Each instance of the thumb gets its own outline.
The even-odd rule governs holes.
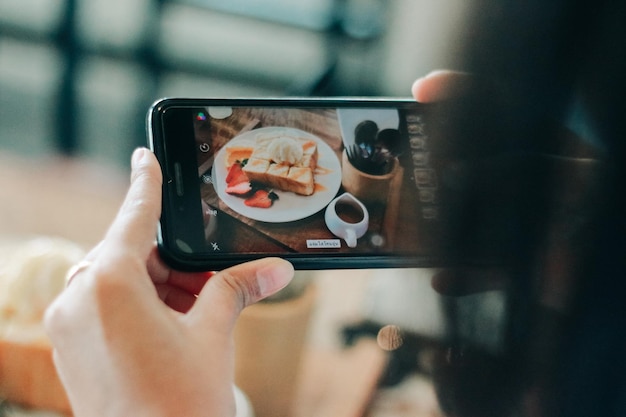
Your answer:
[[[131,184],[123,204],[107,233],[103,251],[111,249],[118,252],[136,254],[142,259],[146,259],[151,252],[161,211],[161,195],[162,177],[160,165],[153,153],[144,148],[139,148],[134,151],[132,158]]]
[[[188,314],[189,320],[195,325],[205,328],[210,327],[219,332],[227,333],[231,332],[239,315],[244,308],[279,291],[289,284],[294,274],[293,266],[287,261],[277,258],[265,258],[235,266],[220,272],[211,277],[200,293],[194,305]]]
[[[436,70],[417,80],[413,84],[411,88],[413,97],[419,102],[426,103],[439,102],[465,95],[472,86],[474,79],[470,74],[458,71],[446,70]]]

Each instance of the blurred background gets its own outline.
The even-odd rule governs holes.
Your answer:
[[[16,247],[33,236],[57,236],[88,249],[100,241],[123,198],[127,185],[131,150],[146,143],[145,116],[150,104],[162,97],[355,96],[409,97],[412,82],[435,68],[464,69],[460,64],[462,44],[482,46],[502,29],[519,30],[526,42],[509,48],[508,37],[498,38],[495,46],[507,51],[493,71],[511,70],[522,86],[560,56],[551,54],[561,38],[549,39],[553,15],[535,17],[534,10],[555,11],[558,6],[538,1],[504,8],[515,18],[500,20],[498,1],[493,15],[482,15],[489,24],[477,29],[463,27],[470,7],[492,3],[473,0],[0,0],[0,286],[4,262],[25,260],[15,256]],[[438,357],[463,371],[458,384],[441,384],[453,394],[466,382],[469,408],[498,415],[498,408],[478,394],[491,391],[488,382],[509,389],[498,378],[509,369],[501,367],[496,354],[508,336],[503,329],[509,319],[505,289],[459,297],[440,296],[429,284],[434,270],[391,270],[325,271],[294,282],[305,282],[304,295],[313,294],[315,303],[304,304],[302,311],[271,314],[276,317],[304,317],[309,334],[301,336],[302,368],[284,366],[283,356],[271,372],[251,372],[255,375],[274,375],[276,369],[298,369],[298,390],[291,398],[276,390],[273,397],[295,401],[294,416],[441,417],[443,413],[432,385]],[[34,395],[32,375],[42,375],[27,355],[21,356],[24,367],[11,374],[1,367],[18,363],[0,350],[0,417],[3,397],[18,401],[2,392],[2,382],[25,381],[26,390],[14,389],[20,395]],[[472,363],[467,349],[449,350],[440,358],[433,345],[446,331],[443,318],[454,313],[453,330],[488,353]],[[583,348],[577,356],[562,356],[561,361],[579,364],[585,376],[601,356],[597,369],[613,369],[612,356],[604,354],[604,343],[590,357]],[[560,317],[556,313],[539,326],[540,349],[559,338]],[[390,353],[375,341],[380,329],[397,327],[404,342]],[[564,378],[582,385],[567,398],[584,398],[597,411],[599,395],[588,395],[586,378]],[[622,318],[596,300],[591,307],[600,307],[587,323],[596,330],[607,314]],[[546,53],[548,60],[532,60],[532,68],[508,66]],[[37,276],[31,269],[19,269],[12,283]],[[556,230],[570,230],[569,217],[559,214]],[[252,350],[240,357],[258,358],[259,340],[251,341]],[[482,48],[476,61],[491,60],[493,48]],[[530,92],[544,96],[545,77]],[[607,65],[609,53],[599,68],[619,72],[619,66]],[[269,399],[262,390],[246,389],[247,393]],[[38,379],[44,392],[49,391],[50,381]],[[57,241],[46,241],[47,248],[63,248]],[[263,338],[263,343],[285,339],[282,332],[276,338]],[[572,116],[577,132],[586,127]],[[56,375],[47,350],[49,374]],[[532,53],[525,55],[517,48],[530,46]],[[21,307],[30,303],[4,298]],[[252,398],[258,417],[265,416]],[[301,330],[307,328],[297,319],[294,326]],[[364,333],[369,345],[358,345]],[[277,329],[291,329],[279,321]],[[559,92],[562,85],[545,88]],[[0,321],[0,348],[4,333]],[[531,394],[542,394],[531,385]],[[527,30],[536,19],[540,25]],[[260,387],[273,386],[261,380]],[[34,298],[22,291],[29,302]]]
[[[455,68],[455,32],[470,2],[459,0],[234,0],[228,2],[212,0],[0,0],[0,150],[26,156],[74,155],[126,170],[131,150],[145,143],[144,120],[147,108],[156,99],[165,96],[339,96],[344,95],[409,96],[412,81],[435,67]]]
[[[128,182],[129,160],[133,148],[146,144],[145,117],[149,106],[160,97],[357,96],[409,97],[412,82],[435,68],[457,68],[459,27],[470,1],[461,0],[0,0],[0,285],[4,264],[20,261],[13,283],[50,276],[23,268],[37,254],[24,245],[25,259],[14,256],[32,236],[59,237],[64,241],[43,239],[46,249],[58,252],[70,242],[86,249],[100,241],[123,198]],[[293,416],[352,415],[385,416],[441,416],[427,371],[417,371],[415,344],[439,335],[441,331],[439,298],[429,286],[430,271],[329,271],[296,282],[314,282],[316,310],[303,303],[303,312],[270,314],[282,318],[312,316],[308,327],[296,320],[296,328],[309,331],[301,368],[286,366],[282,356],[278,367],[301,378],[295,395],[246,388],[259,415],[282,415],[256,399],[275,398],[297,403]],[[0,324],[0,382],[0,417],[3,411],[2,398],[38,408],[66,409],[63,396],[49,387],[59,385],[48,355],[46,373],[36,366],[23,346],[2,355],[3,332]],[[382,324],[395,323],[406,333],[408,347],[391,359],[372,339]],[[240,355],[257,359],[260,341],[252,340],[253,355]],[[4,301],[25,306],[32,304],[17,298]],[[257,360],[253,366],[271,366],[271,361]],[[52,399],[48,402],[31,400],[40,394]],[[278,337],[263,339],[263,343],[284,339],[281,332]],[[252,372],[259,375],[275,375],[277,367],[270,372]],[[384,390],[403,381],[401,389]],[[361,333],[365,334],[367,345],[360,345]],[[281,321],[276,328],[291,329]],[[389,286],[391,276],[399,280]],[[262,388],[274,386],[261,381]]]

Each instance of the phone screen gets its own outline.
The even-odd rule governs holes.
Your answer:
[[[426,265],[432,257],[439,214],[436,160],[431,157],[429,107],[410,101],[324,100],[194,100],[170,99],[157,103],[148,116],[151,145],[161,162],[164,173],[164,199],[159,242],[166,258],[185,269],[216,268],[255,258],[274,255],[290,259],[301,269]]]

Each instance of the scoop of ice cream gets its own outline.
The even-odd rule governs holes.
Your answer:
[[[65,276],[70,267],[82,259],[84,255],[82,248],[70,242],[61,239],[51,238],[37,238],[17,245],[10,252],[8,256],[0,258],[0,336],[9,339],[29,338],[28,334],[34,335],[39,331],[44,312],[47,307],[65,287]]]
[[[272,160],[280,164],[294,165],[303,158],[303,149],[302,145],[292,138],[284,136],[275,139],[268,145],[268,152]]]

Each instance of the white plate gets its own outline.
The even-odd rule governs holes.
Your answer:
[[[235,137],[217,153],[212,174],[217,195],[226,205],[236,212],[254,220],[273,223],[280,223],[293,221],[305,218],[322,210],[336,195],[341,183],[341,170],[340,163],[336,155],[329,145],[316,136],[298,129],[283,127],[265,127],[246,132]],[[318,161],[317,165],[323,169],[314,174],[315,183],[320,185],[321,190],[316,191],[312,196],[304,196],[289,192],[278,190],[273,190],[279,197],[269,209],[245,206],[243,198],[231,195],[225,192],[226,186],[225,180],[228,170],[226,164],[227,149],[232,146],[254,146],[257,135],[280,134],[281,132],[289,136],[294,136],[316,141],[318,149]]]

